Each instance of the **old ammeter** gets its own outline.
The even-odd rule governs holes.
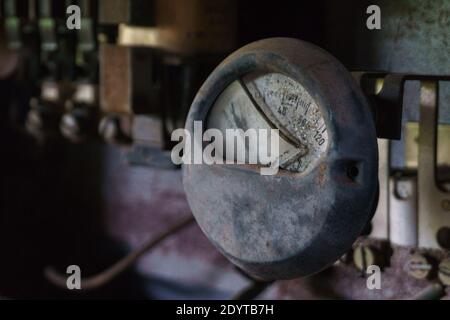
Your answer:
[[[334,57],[314,45],[294,39],[276,38],[256,42],[246,46],[232,54],[216,68],[201,88],[193,103],[186,122],[186,130],[194,131],[195,121],[202,121],[204,129],[217,129],[225,133],[229,129],[279,129],[279,171],[274,175],[262,175],[257,164],[183,164],[183,182],[191,209],[202,230],[211,241],[228,259],[253,276],[265,280],[284,279],[310,275],[333,263],[350,248],[372,217],[378,200],[378,162],[377,139],[372,112],[363,94],[349,73]],[[247,144],[247,152],[252,152]],[[223,157],[227,156],[224,148]]]

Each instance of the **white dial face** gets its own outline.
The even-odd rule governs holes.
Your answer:
[[[306,150],[300,158],[295,161],[287,165],[287,169],[293,171],[303,172],[325,152],[328,146],[328,135],[327,126],[320,109],[311,96],[301,84],[282,74],[276,73],[268,73],[259,75],[250,75],[245,78],[245,82],[249,90],[255,101],[280,130],[283,131],[297,141]]]
[[[246,130],[250,128],[267,128],[280,129],[280,167],[293,172],[303,172],[313,167],[323,153],[328,149],[328,135],[326,123],[317,104],[303,86],[285,75],[278,73],[259,73],[245,76],[242,80],[233,82],[218,98],[209,115],[208,128],[228,129],[237,128]]]

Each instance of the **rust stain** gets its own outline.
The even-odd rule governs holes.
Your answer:
[[[326,177],[327,165],[326,163],[323,163],[319,165],[319,173],[317,179],[317,184],[321,187],[323,187],[326,181]]]

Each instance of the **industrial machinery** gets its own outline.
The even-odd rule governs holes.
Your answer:
[[[0,298],[47,298],[254,299],[448,299],[450,283],[450,47],[450,4],[447,0],[349,1],[348,6],[329,0],[309,2],[284,1],[184,0],[2,0],[1,5],[0,72],[0,139],[2,143],[0,203],[0,253]],[[67,286],[71,270],[82,270],[79,285]],[[380,19],[375,27],[370,26],[371,19]]]

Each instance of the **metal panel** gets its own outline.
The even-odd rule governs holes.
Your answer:
[[[382,139],[378,139],[379,159],[379,197],[378,206],[374,216],[372,220],[372,230],[370,236],[377,239],[385,240],[389,240],[389,196],[390,192],[389,185],[389,140]]]
[[[100,49],[100,100],[101,108],[104,112],[123,113],[131,113],[132,109],[131,102],[131,60],[131,49],[129,48],[106,44],[101,44]]]
[[[390,239],[393,244],[399,245],[417,247],[417,241],[417,179],[415,178],[396,178],[390,179],[390,230]]]
[[[437,122],[438,102],[437,98],[438,90],[438,82],[423,81],[421,84],[420,123],[419,152],[419,166],[418,171],[419,187],[418,191],[419,197],[419,246],[429,248],[440,248],[437,239],[437,234],[442,227],[450,225],[450,205],[447,207],[450,202],[450,194],[444,192],[437,186],[436,179],[436,164],[437,152],[436,147],[437,133]]]

